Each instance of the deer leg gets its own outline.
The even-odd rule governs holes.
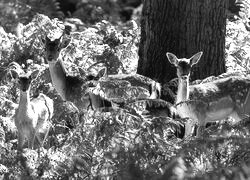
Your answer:
[[[233,112],[229,115],[234,119],[234,124],[235,124],[242,120],[246,120],[247,119],[248,121],[250,114],[250,108],[249,110],[250,104],[250,92],[249,90],[246,98],[243,104],[239,105],[239,104],[235,107]]]
[[[24,137],[19,131],[18,136],[18,150],[21,151],[22,151],[22,149],[24,142]]]
[[[190,118],[185,124],[185,135],[184,136],[185,138],[193,136],[192,135],[193,130],[195,126],[195,125]]]
[[[202,138],[204,133],[204,131],[206,127],[206,123],[202,123],[204,122],[198,124],[197,132],[197,136],[198,138]]]
[[[38,145],[40,148],[42,144],[40,143],[42,142],[40,136],[39,132],[37,132],[37,129],[34,134],[32,144],[32,148],[33,148],[35,140],[35,137],[38,143]]]
[[[50,125],[46,131],[44,138],[42,142],[42,148],[44,144],[49,132],[50,128]]]
[[[243,119],[240,119],[244,117],[241,117],[237,114],[239,113],[233,112],[234,113],[230,114],[230,117],[233,118],[233,124],[234,124],[240,121],[241,120]]]
[[[34,136],[33,141],[34,139],[35,138],[36,138],[38,142],[38,157],[40,160],[40,147],[42,146],[40,136],[38,135],[40,135],[38,131],[38,134],[36,129]],[[35,142],[33,142],[33,143],[34,143]]]
[[[28,144],[28,148],[33,149],[35,139],[35,135],[34,130],[31,130],[30,135],[29,133]]]
[[[41,144],[41,140],[39,136],[40,135],[36,133],[38,132],[34,129],[33,129],[30,135],[29,143],[29,145],[30,143],[29,148],[34,149],[34,144],[36,144],[35,141],[36,139],[38,142],[39,147]]]

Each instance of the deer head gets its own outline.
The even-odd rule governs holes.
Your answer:
[[[45,44],[45,54],[47,61],[56,61],[58,57],[61,50],[61,38],[57,39],[56,39],[53,41],[46,36],[46,38],[44,42]]]
[[[46,36],[44,41],[43,39],[43,41],[45,45],[45,56],[47,60],[47,61],[51,62],[55,61],[56,62],[59,56],[61,49],[65,48],[69,43],[69,40],[64,39],[63,33],[62,36],[57,39],[52,40]]]
[[[17,79],[19,86],[20,90],[24,92],[29,92],[32,81],[37,77],[40,71],[38,70],[31,72],[33,73],[28,72],[24,72],[24,70],[20,75],[15,69],[11,69],[10,71],[12,75],[13,78],[16,79]]]
[[[203,53],[204,52],[201,52],[197,53],[190,58],[189,59],[185,58],[182,58],[178,59],[174,54],[167,52],[166,55],[170,63],[174,65],[177,69],[177,75],[179,79],[184,80],[188,80],[189,78],[192,66],[199,62],[200,59]]]
[[[30,89],[30,88],[32,81],[34,81],[38,75],[39,74],[39,70],[35,71],[31,73],[22,74],[19,76],[19,80],[18,81],[20,86],[20,90],[25,91],[29,91]]]

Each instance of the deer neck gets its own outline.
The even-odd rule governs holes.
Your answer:
[[[59,60],[55,62],[48,62],[49,64],[49,69],[52,81],[52,83],[56,90],[59,94],[63,100],[67,100],[66,97],[66,73],[65,69],[61,60]]]
[[[103,107],[102,101],[100,96],[90,93],[89,94],[91,101],[92,109],[94,109],[95,111],[95,109]]]
[[[189,80],[184,80],[180,78],[179,77],[178,88],[177,95],[176,104],[181,103],[179,102],[185,101],[189,99]]]
[[[95,110],[99,108],[109,107],[113,106],[110,104],[112,103],[104,99],[99,95],[96,95],[92,93],[89,93],[89,96],[91,100],[91,105],[93,110]]]
[[[27,110],[30,106],[31,103],[30,98],[29,91],[25,91],[24,93],[24,91],[20,91],[20,96],[19,105],[19,109],[22,109],[20,110],[25,112],[25,110]]]

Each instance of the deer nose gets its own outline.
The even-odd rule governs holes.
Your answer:
[[[52,61],[53,60],[53,56],[52,55],[48,55],[48,61]]]
[[[188,75],[183,75],[182,74],[181,79],[186,80],[188,79]]]
[[[21,90],[24,92],[28,90],[28,87],[27,86],[23,86],[22,88],[21,86]]]

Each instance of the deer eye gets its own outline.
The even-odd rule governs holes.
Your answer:
[[[44,45],[46,41],[43,37],[41,40]]]

